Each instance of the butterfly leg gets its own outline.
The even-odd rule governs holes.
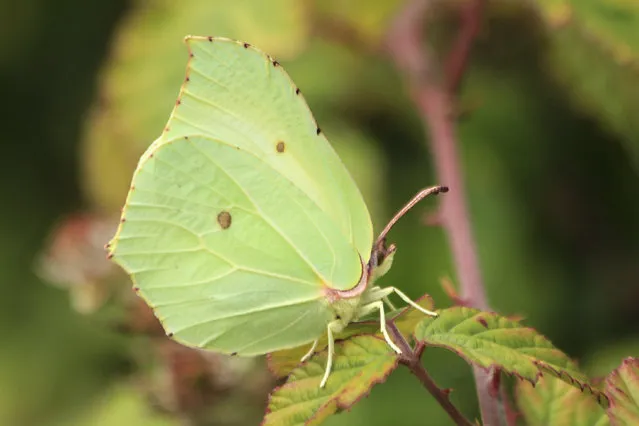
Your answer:
[[[383,300],[388,306],[391,310],[395,310],[397,309],[387,296],[386,295],[383,299]]]
[[[319,342],[319,339],[316,339],[313,343],[309,351],[302,357],[300,362],[304,362],[306,361],[314,354],[315,350],[316,349]]]
[[[384,305],[383,301],[379,300],[362,306],[358,312],[358,316],[362,317],[376,310],[378,310],[380,314],[380,328],[385,339],[388,344],[393,350],[399,354],[402,353],[401,349],[397,347],[388,334],[386,327],[386,319],[385,314]]]
[[[333,358],[334,354],[334,344],[333,329],[338,330],[342,329],[343,325],[340,320],[336,320],[329,323],[327,327],[328,347],[328,355],[327,362],[324,375],[320,384],[320,388],[324,387],[327,381],[329,376],[332,369]]]
[[[394,287],[386,287],[385,289],[391,290],[391,291],[395,293],[408,304],[415,308],[416,309],[428,315],[433,316],[438,316],[438,314],[437,313],[426,309],[420,306],[398,289]]]

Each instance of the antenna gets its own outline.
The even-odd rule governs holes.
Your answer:
[[[374,245],[374,248],[383,247],[384,241],[388,233],[397,222],[403,216],[418,203],[429,195],[435,195],[448,192],[449,188],[445,186],[435,186],[423,189],[416,194],[403,208],[396,213],[379,235]]]

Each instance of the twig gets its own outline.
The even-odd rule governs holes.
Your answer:
[[[458,157],[450,96],[440,78],[436,76],[436,72],[428,46],[424,46],[421,41],[423,26],[429,0],[415,0],[409,2],[397,18],[387,40],[387,49],[399,69],[405,73],[413,99],[422,114],[422,118],[430,135],[431,144],[440,181],[451,188],[451,192],[441,200],[441,220],[449,238],[461,286],[461,295],[468,304],[483,310],[488,308],[481,276],[465,200],[463,179]]]
[[[445,67],[449,74],[441,76],[428,46],[422,43],[424,25],[430,4],[430,0],[411,0],[401,10],[391,28],[386,41],[386,48],[399,70],[405,74],[411,95],[421,114],[429,135],[439,181],[451,188],[450,194],[443,198],[440,209],[441,222],[447,233],[460,283],[461,296],[465,304],[487,311],[488,306],[483,285],[466,203],[462,171],[459,162],[451,100],[452,92],[458,88],[466,65],[472,42],[478,32],[484,0],[472,0],[462,20],[463,26]],[[498,399],[491,394],[498,371],[490,371],[474,368],[475,380],[484,424],[494,426],[503,424],[503,410]]]
[[[447,59],[445,68],[446,70],[446,88],[449,93],[454,93],[458,91],[465,72],[473,43],[480,30],[482,13],[486,5],[486,0],[475,0],[467,2],[461,13],[460,20],[460,30]]]
[[[387,328],[390,332],[393,338],[394,342],[398,344],[402,352],[399,358],[399,362],[403,365],[407,366],[412,373],[417,377],[422,384],[438,402],[449,415],[457,425],[468,426],[473,426],[473,423],[468,420],[451,402],[449,396],[449,391],[444,389],[439,388],[423,366],[420,359],[424,346],[420,344],[414,351],[410,346],[404,337],[392,321],[387,322]]]

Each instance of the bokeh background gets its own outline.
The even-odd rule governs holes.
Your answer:
[[[406,94],[404,82],[377,48],[401,0],[337,0],[133,1],[28,0],[0,3],[0,92],[2,96],[0,182],[0,425],[256,425],[270,381],[261,360],[245,363],[191,353],[163,340],[148,312],[130,295],[128,280],[105,262],[102,246],[109,238],[138,156],[160,132],[176,98],[187,61],[182,37],[188,34],[226,36],[248,41],[278,58],[302,90],[317,119],[358,182],[372,211],[377,230],[419,188],[437,183],[422,123]],[[639,3],[632,0],[542,0],[519,2],[494,0],[489,5],[458,103],[460,150],[482,270],[492,308],[503,314],[521,316],[579,362],[591,376],[604,375],[628,355],[639,356]],[[390,236],[400,246],[392,272],[384,279],[415,297],[430,292],[440,307],[451,303],[439,285],[442,278],[456,280],[443,230],[424,224],[437,205],[431,200],[407,215]],[[414,378],[400,369],[350,411],[328,420],[328,425],[448,425],[450,421]],[[441,386],[454,388],[453,399],[471,417],[477,413],[470,368],[449,353],[433,349],[424,354],[426,365]],[[443,52],[457,25],[456,12],[466,0],[441,2],[431,16],[430,37]]]

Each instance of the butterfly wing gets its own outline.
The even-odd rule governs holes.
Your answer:
[[[326,297],[326,289],[350,289],[359,282],[364,264],[368,259],[372,237],[370,218],[356,185],[316,125],[304,100],[281,67],[264,54],[246,44],[224,39],[188,38],[191,55],[185,83],[164,133],[151,145],[138,164],[116,236],[110,244],[110,254],[132,277],[141,296],[149,303],[169,334],[186,345],[245,355],[253,355],[299,346],[316,339],[335,316]]]
[[[360,192],[352,178],[316,123],[301,93],[280,65],[266,54],[245,43],[222,38],[186,37],[190,55],[186,78],[163,138],[168,139],[193,134],[202,134],[253,153],[258,156],[293,183],[330,217],[360,254],[364,262],[368,261],[372,244],[372,227],[369,214]]]
[[[133,278],[140,294],[152,307],[168,333],[185,344],[230,353],[252,355],[301,345],[318,337],[333,316],[325,299],[325,291],[329,283],[345,286],[359,280],[362,267],[357,252],[328,215],[294,184],[257,155],[204,136],[191,136],[166,141],[147,154],[136,171],[118,232],[109,247],[115,259]]]

